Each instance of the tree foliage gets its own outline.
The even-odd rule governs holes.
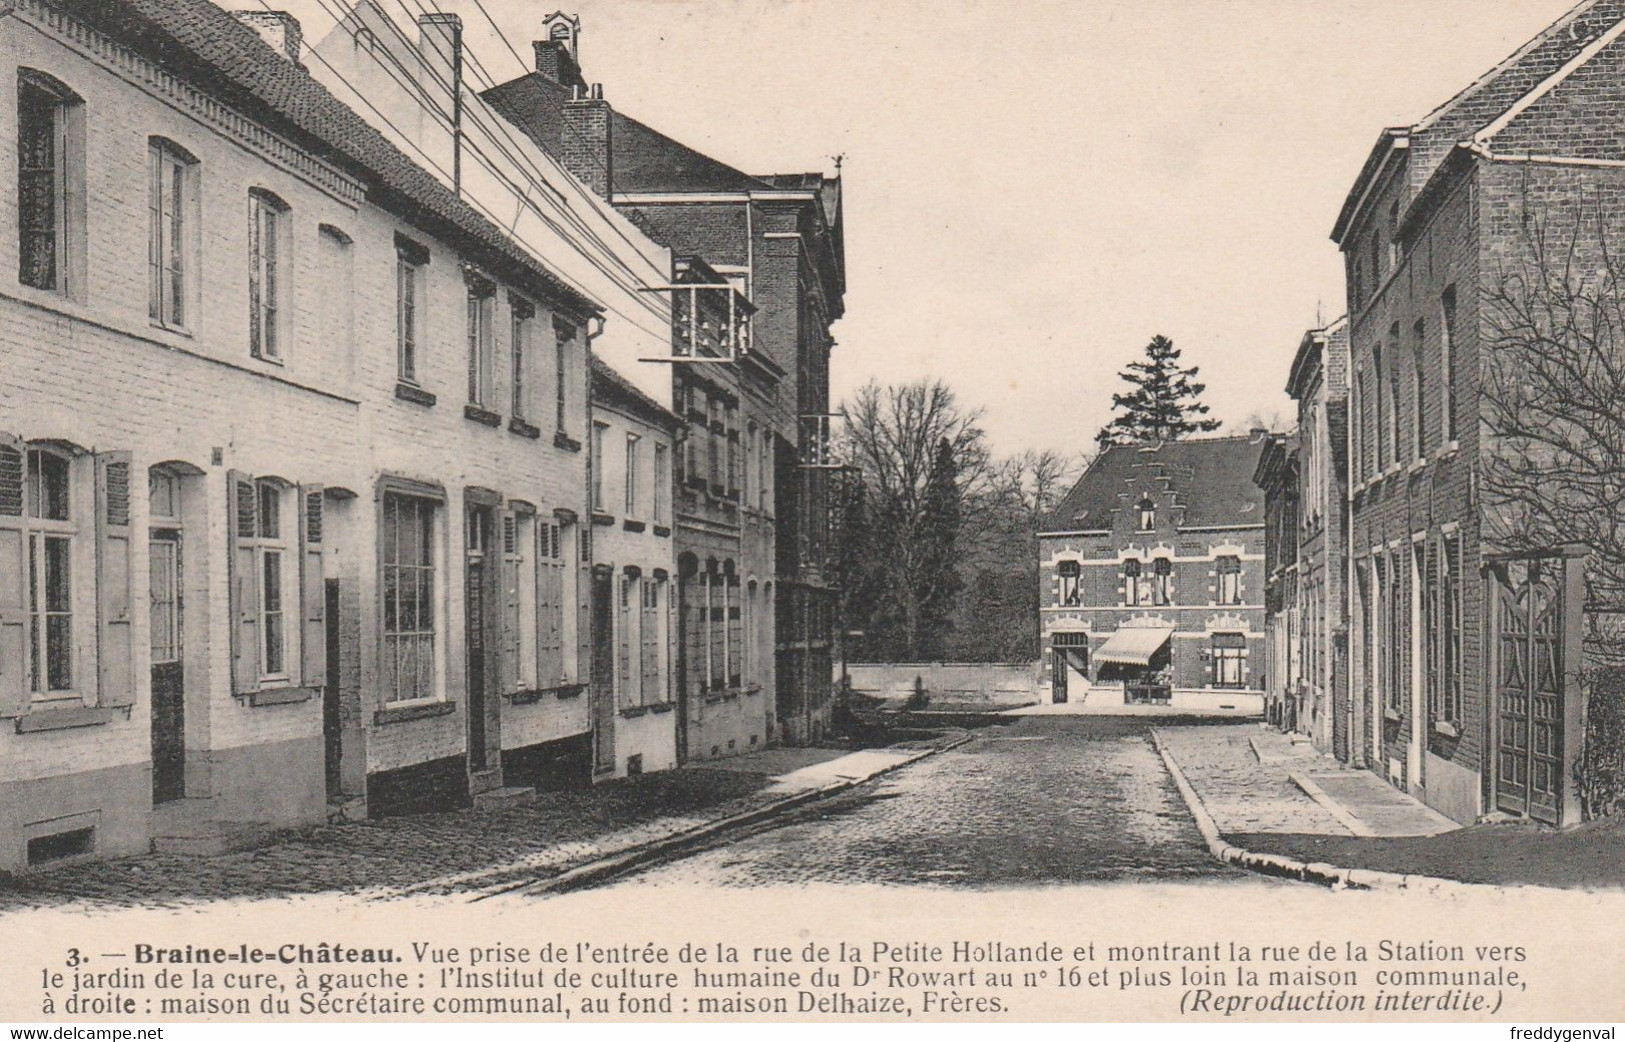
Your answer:
[[[1207,387],[1197,380],[1199,366],[1180,367],[1181,353],[1168,338],[1157,334],[1146,346],[1144,358],[1129,365],[1119,376],[1130,385],[1130,390],[1112,395],[1116,414],[1095,437],[1099,446],[1169,441],[1194,433],[1219,429],[1220,421],[1207,416],[1210,408],[1199,400]]]

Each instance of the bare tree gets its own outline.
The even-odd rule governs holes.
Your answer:
[[[1581,201],[1562,212],[1530,208],[1526,197],[1522,248],[1502,259],[1486,287],[1483,326],[1483,431],[1486,438],[1481,484],[1486,516],[1485,540],[1494,549],[1531,553],[1579,543],[1589,551],[1588,598],[1596,607],[1625,608],[1625,344],[1625,268],[1605,208],[1596,200]]]
[[[952,390],[938,380],[883,387],[873,380],[843,406],[845,460],[863,471],[868,531],[866,560],[853,563],[854,581],[862,581],[869,592],[866,619],[850,619],[868,634],[863,646],[871,658],[911,659],[940,649],[943,633],[926,633],[928,626],[940,628],[935,607],[953,596],[958,580],[958,561],[938,559],[956,540],[944,538],[931,506],[932,473],[939,473],[944,455],[952,461],[954,485],[962,502],[972,502],[981,494],[989,475],[989,458],[980,422],[981,410],[961,408]]]

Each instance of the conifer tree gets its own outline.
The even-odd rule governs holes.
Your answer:
[[[1176,440],[1191,433],[1214,431],[1221,421],[1206,416],[1210,409],[1199,400],[1206,385],[1197,381],[1198,367],[1180,368],[1181,353],[1168,338],[1156,334],[1147,346],[1144,359],[1130,364],[1119,376],[1132,386],[1130,390],[1112,395],[1117,414],[1097,435],[1097,443],[1102,446]]]

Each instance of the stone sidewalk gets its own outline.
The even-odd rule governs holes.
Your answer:
[[[387,899],[419,895],[482,895],[569,873],[741,817],[770,812],[782,803],[815,798],[820,790],[853,784],[901,765],[959,737],[951,734],[940,740],[914,742],[887,749],[774,749],[580,789],[539,793],[534,802],[329,825],[284,835],[278,843],[262,848],[210,857],[157,853],[112,861],[83,863],[10,878],[0,877],[0,915],[9,909],[40,906],[181,907],[210,901],[331,894]]]
[[[1460,884],[1597,888],[1625,886],[1625,821],[1609,819],[1562,831],[1520,822],[1460,826],[1368,772],[1343,768],[1313,748],[1261,725],[1159,727],[1153,734],[1215,856],[1256,870],[1340,886],[1441,889]]]

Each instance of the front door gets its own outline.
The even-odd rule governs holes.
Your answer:
[[[342,795],[342,731],[343,725],[340,696],[339,585],[337,579],[326,579],[324,585],[324,623],[326,631],[325,648],[325,671],[326,681],[323,693],[323,723],[326,783],[326,792],[329,797]]]
[[[591,690],[595,772],[613,771],[615,765],[615,696],[613,686],[613,576],[607,569],[594,568],[591,590]]]
[[[158,804],[180,799],[185,795],[185,730],[182,625],[183,612],[181,534],[178,529],[154,528],[149,542],[151,645],[151,722],[153,803]]]
[[[490,632],[491,614],[487,601],[493,577],[489,573],[493,566],[488,551],[491,542],[492,514],[488,507],[469,507],[466,523],[466,544],[465,599],[469,769],[471,773],[486,771],[490,765],[488,726],[486,716],[488,679],[491,672],[489,658],[496,643]]]
[[[677,699],[675,725],[676,756],[679,765],[688,761],[688,716],[690,700],[689,663],[689,642],[693,625],[690,615],[690,579],[684,576],[678,579],[676,616],[678,629],[676,642],[675,681]]]
[[[1563,783],[1563,598],[1561,565],[1537,560],[1513,560],[1493,567],[1496,632],[1497,757],[1496,800],[1497,809],[1551,823],[1559,822]]]

